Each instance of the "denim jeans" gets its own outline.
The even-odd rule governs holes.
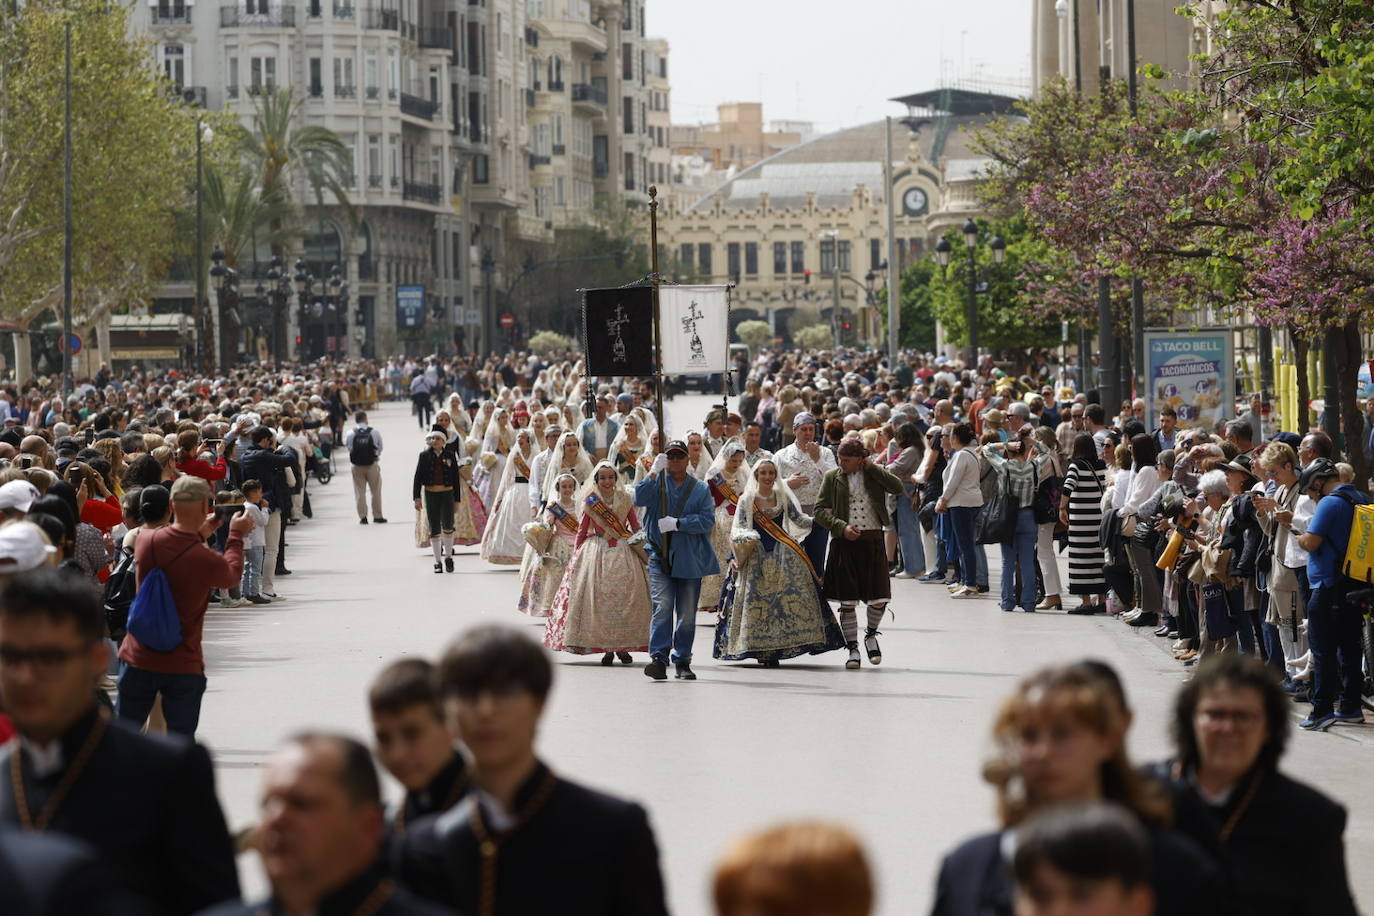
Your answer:
[[[1236,632],[1234,638],[1238,641],[1240,653],[1251,655],[1256,655],[1256,636],[1254,628],[1247,612],[1244,606],[1245,602],[1243,589],[1236,589],[1226,591],[1226,599],[1229,616],[1236,626]]]
[[[976,587],[978,574],[978,552],[975,540],[975,525],[979,507],[951,507],[946,511],[950,517],[954,553],[958,557],[960,566],[960,583],[966,586]]]
[[[160,692],[163,700],[163,712],[169,732],[193,738],[196,732],[207,681],[204,675],[158,673],[134,667],[121,660],[117,684],[116,715],[141,727],[146,721]]]
[[[1340,712],[1355,712],[1360,710],[1362,671],[1361,615],[1345,601],[1345,588],[1313,587],[1307,608],[1308,622],[1308,638],[1311,654],[1313,693],[1312,716],[1317,717],[1329,714],[1336,708],[1338,698]]]
[[[261,581],[265,548],[260,546],[258,547],[249,547],[244,549],[244,562],[241,583],[242,594],[244,598],[261,596]]]
[[[1028,507],[1018,509],[1014,536],[1011,542],[1001,544],[1002,567],[1001,574],[1001,609],[1010,612],[1017,604],[1024,610],[1029,611],[1034,609],[1036,602],[1036,542],[1038,531],[1033,510]],[[1019,601],[1015,593],[1015,580],[1019,567],[1021,582]]]
[[[925,572],[926,562],[921,537],[921,526],[907,492],[897,495],[895,520],[903,561],[903,571],[908,574],[919,574]]]
[[[672,650],[671,661],[676,664],[691,664],[697,609],[701,586],[701,578],[678,578],[667,575],[660,567],[656,558],[652,558],[648,568],[653,610],[649,638],[649,652],[652,657],[666,663]]]
[[[803,548],[819,576],[824,574],[827,549],[829,537],[829,531],[819,524],[814,524],[809,534],[801,543]]]

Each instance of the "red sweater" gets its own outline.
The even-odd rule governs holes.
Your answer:
[[[121,523],[123,519],[122,509],[117,501],[109,501],[92,498],[88,498],[82,506],[80,520],[97,528],[106,533],[115,526]]]
[[[224,456],[219,456],[214,465],[200,459],[193,459],[175,464],[177,470],[185,474],[196,476],[211,482],[221,481],[227,476],[228,470]]]
[[[118,657],[134,667],[153,672],[176,674],[204,674],[204,660],[202,646],[203,626],[211,588],[231,588],[240,582],[243,564],[243,540],[240,534],[230,533],[222,556],[204,545],[199,535],[168,526],[154,531],[140,533],[135,545],[138,586],[152,569],[161,563],[177,607],[183,635],[183,642],[170,652],[159,652],[143,647],[131,633],[125,636]]]

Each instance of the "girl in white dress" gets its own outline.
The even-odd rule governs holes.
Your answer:
[[[480,553],[483,560],[496,565],[520,565],[525,545],[522,529],[531,519],[528,487],[529,483],[530,463],[535,455],[530,431],[527,427],[515,433],[515,443],[505,464],[499,488],[493,492],[498,493],[497,503],[482,538]]]

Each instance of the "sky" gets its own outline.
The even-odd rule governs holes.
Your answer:
[[[708,123],[716,120],[715,105],[733,101],[763,101],[765,120],[811,120],[821,133],[905,112],[887,98],[935,88],[960,78],[996,83],[998,91],[1023,95],[1029,88],[1031,1],[1027,0],[852,0],[840,3],[799,0],[647,0],[647,34],[669,40],[673,123]]]

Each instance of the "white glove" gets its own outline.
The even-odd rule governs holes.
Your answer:
[[[678,530],[678,519],[666,516],[659,519],[658,523],[659,531],[662,533],[670,532]]]
[[[660,453],[655,457],[650,469],[650,475],[656,475],[666,467],[667,462],[667,458],[665,454]]]

